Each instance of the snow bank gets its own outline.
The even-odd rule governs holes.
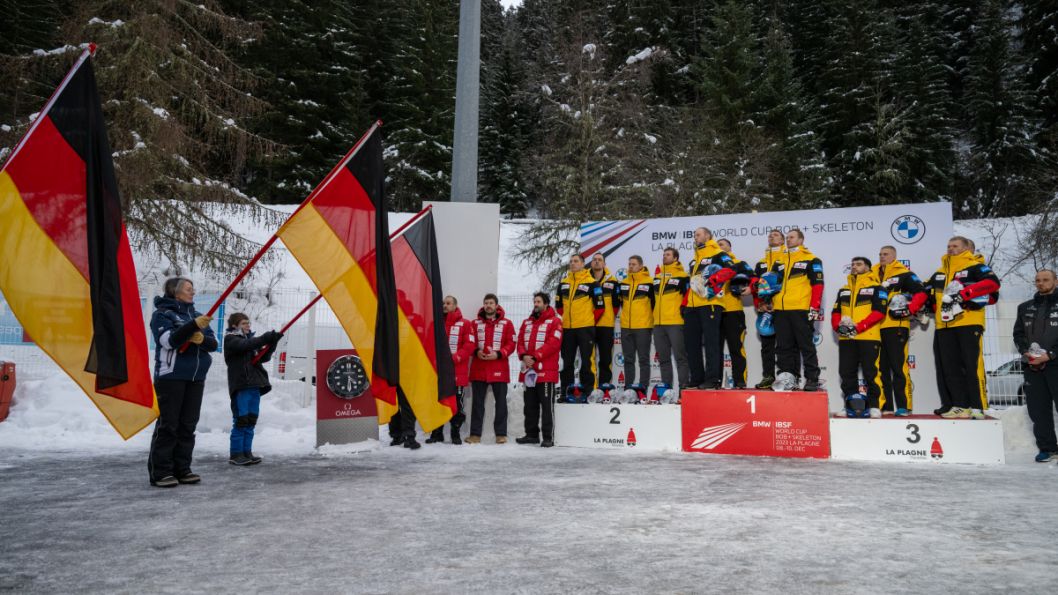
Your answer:
[[[0,449],[21,449],[47,451],[148,451],[152,431],[149,427],[126,442],[112,429],[104,417],[71,379],[64,374],[58,373],[46,379],[18,382],[9,418],[0,424]],[[266,453],[296,455],[311,452],[315,446],[315,403],[305,406],[304,383],[297,381],[272,380],[273,390],[262,398],[260,419],[256,431],[255,443]],[[215,362],[209,373],[198,429],[196,451],[205,453],[228,454],[232,419],[226,384],[226,369],[220,356],[215,356]]]

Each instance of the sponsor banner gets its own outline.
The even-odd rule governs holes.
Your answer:
[[[351,419],[377,416],[376,402],[362,365],[355,349],[343,349],[341,350],[318,350],[316,359],[317,413],[317,420],[330,420]]]
[[[555,409],[555,443],[559,446],[590,448],[660,451],[681,451],[680,430],[680,405],[556,404]]]
[[[581,252],[589,256],[598,251],[606,256],[609,269],[620,279],[626,277],[628,257],[638,254],[652,273],[660,262],[663,250],[671,245],[679,251],[681,261],[686,267],[694,256],[693,234],[695,227],[709,227],[717,239],[726,238],[731,241],[734,255],[753,266],[762,258],[767,246],[766,236],[770,229],[801,229],[805,235],[805,246],[823,261],[825,284],[823,304],[826,321],[817,324],[813,340],[818,349],[824,385],[839,387],[837,337],[829,327],[829,312],[839,288],[846,283],[852,256],[865,256],[875,263],[881,246],[890,245],[896,247],[899,259],[921,278],[926,279],[938,268],[948,239],[954,234],[950,203],[919,204],[720,215],[626,221],[584,222],[580,231]],[[909,350],[911,357],[915,407],[921,411],[932,410],[940,405],[934,378],[932,347],[933,323],[925,330],[916,325],[912,329]],[[748,384],[753,385],[761,378],[760,343],[755,328],[755,312],[747,295],[743,300],[746,313],[747,332],[745,349],[748,357]],[[652,351],[651,382],[660,380],[659,364]],[[723,382],[728,388],[734,385],[730,367],[725,365]],[[834,390],[833,405],[836,410],[842,403],[841,395]]]
[[[820,392],[778,392],[749,390],[727,391],[686,390],[682,394],[682,423],[683,447],[684,451],[724,454],[804,458],[827,458],[830,453],[827,394]]]
[[[906,418],[856,419],[835,418],[830,420],[832,459],[942,464],[951,463],[993,465],[1005,463],[1003,431],[1000,420],[947,420],[924,416],[914,416]]]

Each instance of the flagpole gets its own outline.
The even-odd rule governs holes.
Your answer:
[[[68,72],[60,84],[53,92],[44,107],[39,113],[6,160],[0,170],[1,171],[5,170],[7,166],[11,162],[24,146],[30,136],[35,130],[40,123],[49,113],[58,97],[68,84],[74,75],[87,60],[89,57],[93,56],[97,48],[96,43],[89,43],[73,66]]]
[[[429,205],[417,213],[389,236],[391,241],[399,236],[415,222],[422,218],[425,214],[431,210],[433,205]],[[283,327],[278,331],[284,335],[288,329],[315,304],[324,296],[322,292],[318,294]],[[269,346],[265,345],[252,360],[250,364],[255,364],[269,351]]]
[[[324,189],[336,176],[337,172],[354,157],[366,140],[377,129],[382,125],[382,120],[377,120],[360,138],[344,157],[314,189],[290,216],[284,221],[284,225],[295,215],[314,199],[318,193]],[[278,238],[278,229],[262,246],[213,304],[205,316],[212,316],[226,299],[264,254],[275,242]],[[189,347],[190,342],[186,342],[180,348],[181,354]]]

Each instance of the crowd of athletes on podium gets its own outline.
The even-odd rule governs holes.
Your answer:
[[[854,417],[910,416],[913,396],[908,364],[908,341],[913,326],[935,325],[933,351],[941,406],[932,413],[947,419],[984,418],[988,406],[982,350],[986,306],[999,300],[1000,281],[967,237],[951,237],[936,271],[923,279],[901,263],[895,246],[881,246],[876,263],[866,256],[854,256],[848,264],[849,273],[826,317],[823,302],[823,262],[806,247],[802,230],[770,230],[762,257],[752,265],[736,256],[731,243],[702,226],[694,231],[694,250],[685,266],[677,249],[669,246],[652,274],[641,256],[630,256],[622,279],[612,274],[602,254],[570,256],[569,268],[553,293],[535,293],[533,313],[518,326],[506,316],[495,295],[486,295],[474,319],[465,319],[454,296],[444,300],[449,345],[456,365],[459,411],[450,424],[452,441],[459,442],[464,390],[471,387],[471,427],[467,442],[480,442],[488,389],[493,391],[496,409],[494,429],[499,444],[507,441],[506,391],[512,379],[507,357],[519,358],[518,382],[524,385],[525,435],[516,442],[552,446],[554,403],[676,403],[685,389],[718,390],[747,388],[748,374],[744,344],[747,328],[746,307],[754,308],[761,347],[761,379],[753,388],[786,391],[821,391],[814,323],[828,320],[838,339],[840,388],[845,404],[836,414]],[[1050,412],[1058,400],[1058,364],[1051,364],[1058,350],[1058,309],[1054,302],[1055,272],[1043,269],[1036,275],[1037,295],[1019,307],[1014,339],[1026,362],[1026,392],[1041,454],[1058,452]],[[615,385],[611,363],[618,326],[623,359],[622,383]],[[656,350],[662,381],[650,385],[650,347]],[[724,348],[731,359],[731,377],[724,383]],[[393,431],[393,444],[407,443],[415,437]],[[437,429],[426,442],[443,442],[443,429]]]

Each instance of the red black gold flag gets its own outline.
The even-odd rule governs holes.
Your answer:
[[[134,264],[122,217],[122,209],[89,51],[84,52],[0,171],[0,289],[29,336],[81,387],[119,433],[127,439],[152,422],[158,414],[149,368],[149,357]]]
[[[381,137],[378,123],[371,128],[346,157],[313,192],[277,233],[314,282],[336,315],[362,359],[371,381],[375,397],[386,403],[396,403],[396,389],[400,376],[397,303],[388,227],[388,208],[385,195]]]
[[[392,240],[392,247],[400,320],[400,360],[401,372],[400,385],[419,423],[427,432],[445,424],[456,413],[455,392],[455,370],[448,344],[442,308],[443,295],[434,221],[432,211],[427,211]],[[379,414],[381,423],[385,423],[395,410],[391,407],[382,407]]]

